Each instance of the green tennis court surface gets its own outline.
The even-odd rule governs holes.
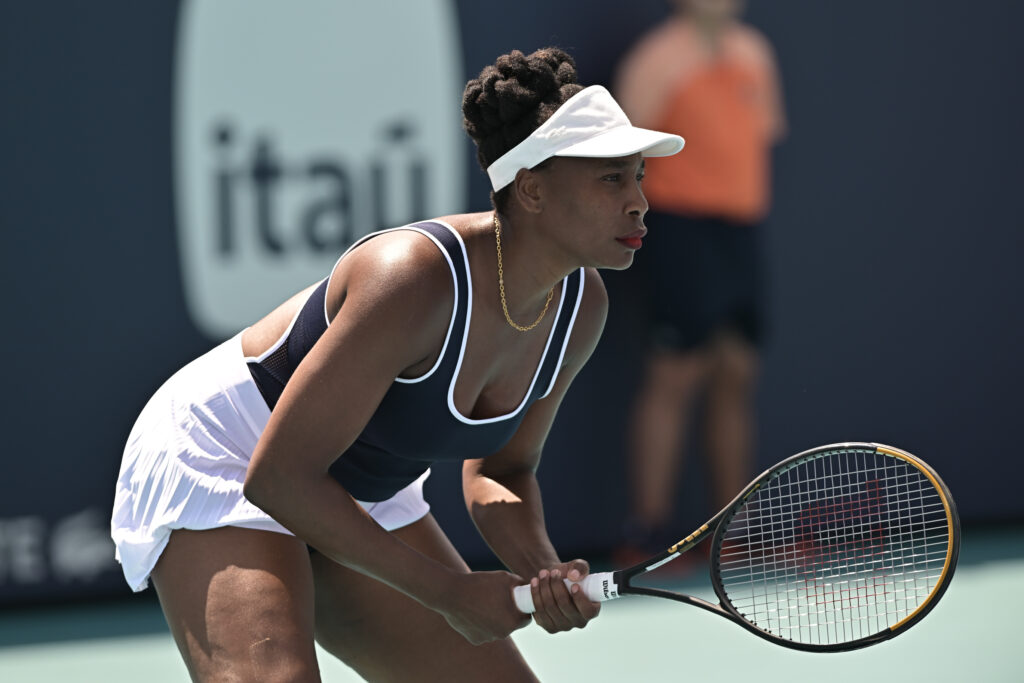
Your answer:
[[[533,625],[519,632],[514,637],[542,681],[555,682],[633,682],[642,680],[717,681],[757,680],[761,683],[828,679],[831,683],[936,682],[995,683],[1024,681],[1024,632],[1019,620],[1024,613],[1024,529],[966,530],[957,575],[937,608],[918,625],[892,641],[852,653],[820,655],[792,651],[764,642],[732,623],[698,609],[661,600],[632,597],[606,604],[601,617],[581,631],[551,636]],[[0,679],[3,683],[126,682],[165,683],[189,680],[154,599],[141,597],[129,602],[0,612]],[[323,681],[343,683],[362,680],[321,651]],[[688,591],[710,599],[701,574],[677,581]]]

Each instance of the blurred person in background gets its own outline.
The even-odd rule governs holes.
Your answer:
[[[684,143],[678,136],[634,128],[605,88],[579,86],[574,61],[563,51],[550,47],[527,56],[513,50],[468,83],[463,94],[463,123],[491,180],[493,211],[447,216],[373,234],[353,246],[326,277],[174,375],[147,403],[128,439],[116,488],[111,530],[126,579],[135,591],[152,579],[173,636],[194,680],[319,680],[313,639],[370,681],[536,681],[508,635],[530,621],[513,604],[512,587],[530,582],[537,624],[552,632],[584,627],[600,609],[562,579],[580,580],[590,569],[584,560],[562,561],[548,537],[536,472],[546,438],[565,393],[599,341],[607,313],[607,295],[596,268],[627,269],[645,233],[644,156],[676,153]],[[510,571],[472,572],[430,513],[422,491],[432,461],[462,459],[464,502],[481,535]],[[386,75],[401,88],[401,74]]]
[[[676,539],[677,528],[670,528],[683,455],[699,398],[704,397],[704,451],[710,483],[709,502],[717,509],[727,503],[752,476],[755,417],[753,401],[758,371],[758,347],[763,335],[762,271],[759,239],[770,201],[770,151],[786,130],[778,71],[770,44],[760,32],[741,22],[742,0],[673,0],[673,14],[640,38],[620,63],[613,90],[633,124],[676,133],[687,139],[686,149],[675,157],[649,160],[645,192],[651,207],[645,221],[651,232],[637,262],[649,291],[652,350],[631,412],[629,434],[630,514],[617,562],[641,561]]]

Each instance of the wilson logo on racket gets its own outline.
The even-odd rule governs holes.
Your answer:
[[[175,189],[179,243],[186,307],[199,330],[214,338],[228,336],[274,307],[281,298],[325,276],[342,251],[368,232],[444,213],[464,204],[466,159],[458,105],[463,75],[454,6],[449,2],[338,3],[321,0],[304,4],[300,12],[288,3],[253,3],[243,0],[183,3],[179,23],[174,111]],[[381,49],[379,31],[366,31],[366,26],[386,26],[388,49]],[[401,87],[380,74],[402,73]]]
[[[935,605],[951,581],[958,557],[960,537],[959,521],[951,494],[936,473],[920,459],[897,448],[853,441],[820,447],[792,456],[761,474],[714,518],[664,552],[630,568],[585,576],[580,585],[589,599],[599,601],[630,594],[661,597],[693,605],[733,620],[756,635],[783,646],[810,651],[839,651],[860,648],[889,639],[920,621]],[[681,593],[633,584],[633,580],[687,552],[706,538],[712,528],[711,579],[719,604]],[[529,585],[514,589],[515,604],[524,612],[534,611]]]

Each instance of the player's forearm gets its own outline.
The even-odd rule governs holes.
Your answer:
[[[333,479],[326,475],[302,477],[291,472],[289,476],[262,471],[249,475],[244,492],[247,498],[321,553],[338,563],[375,578],[406,594],[430,608],[437,609],[443,605],[453,572],[444,565],[419,553],[381,529]]]
[[[512,571],[526,578],[534,576],[542,569],[548,568],[560,562],[557,553],[551,543],[545,525],[540,490],[533,472],[525,471],[501,476],[488,476],[478,473],[464,475],[464,492],[468,511],[481,535],[500,560]]]

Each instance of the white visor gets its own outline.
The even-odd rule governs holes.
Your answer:
[[[573,96],[560,106],[556,112],[520,143],[486,168],[493,190],[497,192],[511,183],[520,169],[529,169],[553,156],[610,158],[642,153],[644,157],[669,156],[681,151],[685,141],[679,136],[632,126],[625,114],[608,91],[603,86],[589,86]]]

